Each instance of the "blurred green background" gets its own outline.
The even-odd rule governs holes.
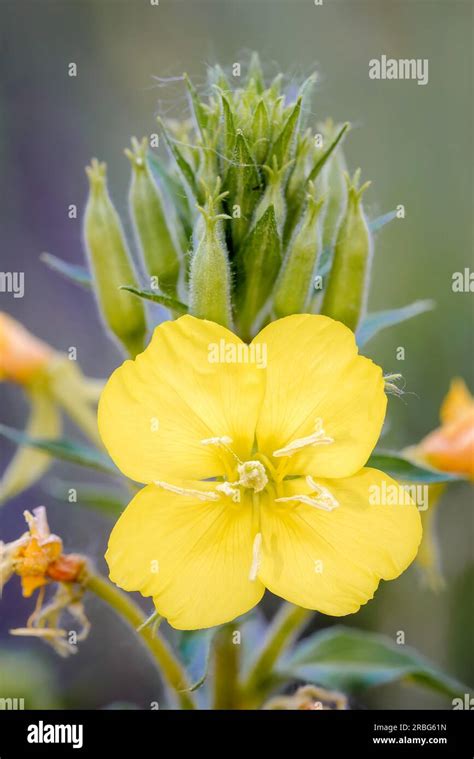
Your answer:
[[[451,273],[473,266],[472,3],[453,0],[327,0],[319,7],[311,0],[161,0],[157,7],[145,0],[0,0],[0,245],[2,270],[25,271],[25,298],[1,294],[0,306],[58,349],[77,346],[79,363],[87,374],[105,377],[120,361],[119,353],[103,334],[91,297],[51,272],[38,260],[43,249],[75,263],[82,263],[81,221],[67,219],[68,204],[77,204],[81,217],[87,190],[84,167],[93,155],[108,162],[111,193],[125,220],[129,164],[122,152],[132,134],[138,137],[155,131],[156,114],[179,118],[186,113],[186,97],[180,82],[161,87],[155,77],[176,77],[187,71],[199,87],[205,84],[205,66],[219,61],[224,68],[247,60],[249,50],[258,50],[269,76],[282,69],[290,83],[317,69],[321,79],[313,102],[314,122],[329,115],[354,125],[345,147],[350,170],[360,167],[373,184],[365,199],[371,218],[404,203],[407,218],[393,222],[377,235],[370,309],[400,306],[419,298],[434,298],[437,310],[388,331],[369,344],[369,353],[388,372],[403,372],[410,395],[390,401],[385,447],[413,444],[437,424],[438,408],[453,375],[463,376],[474,391],[472,294],[451,292]],[[461,680],[474,683],[472,632],[474,628],[473,512],[472,489],[459,484],[444,496],[439,515],[442,560],[448,586],[438,596],[422,587],[413,566],[399,581],[382,585],[374,601],[345,623],[390,634],[405,630],[406,641]],[[38,663],[43,701],[64,706],[97,707],[124,700],[145,708],[162,696],[149,663],[129,632],[94,600],[87,602],[94,630],[75,658],[60,661],[38,641],[12,640],[7,630],[24,623],[32,602],[22,601],[16,580],[6,587],[0,607],[0,644],[21,656],[33,654]],[[8,541],[23,531],[22,510],[46,502],[53,531],[64,537],[66,549],[90,553],[100,565],[111,523],[82,507],[56,502],[39,486],[9,503],[0,513],[0,536]],[[370,81],[367,62],[383,54],[397,58],[429,58],[429,83],[425,87],[413,81]],[[447,699],[401,685],[390,685],[363,696],[359,702],[374,708],[451,708]],[[20,428],[27,408],[18,389],[1,384],[1,422]],[[84,472],[55,465],[52,475],[77,481]],[[13,450],[1,440],[3,467]],[[78,77],[68,77],[68,63],[77,63]],[[405,346],[405,361],[396,361],[396,347]],[[269,597],[264,608],[271,614],[274,601]],[[333,622],[321,617],[316,624],[322,626]]]

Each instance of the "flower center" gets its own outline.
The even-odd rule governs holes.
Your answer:
[[[255,493],[262,491],[268,483],[268,477],[264,466],[260,461],[250,460],[238,465],[237,469],[239,476],[239,484],[246,488],[253,489]]]

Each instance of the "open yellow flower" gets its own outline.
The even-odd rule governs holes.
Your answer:
[[[99,429],[104,443],[117,466],[130,478],[147,484],[132,500],[112,531],[106,556],[112,581],[126,590],[153,597],[157,610],[179,629],[204,628],[229,621],[256,605],[266,589],[296,604],[337,616],[352,613],[371,598],[381,579],[395,579],[414,559],[421,537],[420,517],[415,505],[376,505],[370,496],[396,483],[383,473],[364,466],[377,441],[385,415],[386,399],[381,368],[358,354],[353,333],[342,324],[324,316],[293,315],[267,325],[248,348],[233,333],[214,323],[186,316],[158,327],[147,349],[133,361],[126,361],[110,378],[99,402]]]

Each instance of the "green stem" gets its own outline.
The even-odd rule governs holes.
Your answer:
[[[144,626],[147,618],[138,605],[126,594],[100,575],[92,572],[85,577],[85,587],[106,603],[120,616],[130,624],[139,635],[154,659],[158,669],[169,688],[173,690],[181,709],[196,709],[192,695],[185,690],[190,687],[186,674],[181,665],[163,638],[156,634],[150,626]]]
[[[214,671],[213,708],[218,710],[238,708],[239,694],[238,674],[239,672],[239,645],[233,643],[233,635],[235,631],[235,625],[226,625],[217,631],[214,641]]]
[[[268,631],[262,650],[252,666],[242,690],[245,701],[248,706],[257,704],[271,687],[271,674],[274,666],[281,654],[295,639],[307,623],[314,612],[285,602],[277,613]]]

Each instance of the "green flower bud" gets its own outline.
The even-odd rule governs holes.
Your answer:
[[[346,169],[345,159],[341,147],[334,151],[326,169],[327,195],[327,201],[323,229],[323,249],[332,248],[334,244],[336,235],[346,202],[346,183],[344,179],[344,173]],[[326,138],[332,141],[332,145],[336,144],[334,138],[337,131],[330,120],[322,130]]]
[[[227,214],[219,213],[221,202],[227,195],[227,191],[219,194],[220,182],[218,180],[214,196],[209,195],[205,207],[199,207],[202,217],[198,225],[201,232],[199,241],[191,262],[190,283],[190,307],[189,312],[194,316],[214,321],[231,329],[232,323],[230,287],[230,270],[227,251],[222,226],[222,220],[230,218]]]
[[[242,251],[238,258],[237,269],[239,288],[237,292],[237,315],[241,336],[245,339],[250,339],[258,330],[257,322],[268,300],[281,265],[281,243],[278,231],[274,206],[270,205],[258,222],[242,246]]]
[[[265,90],[265,83],[261,63],[257,52],[253,52],[251,56],[249,66],[247,79],[248,85],[253,84],[257,93],[260,94]]]
[[[310,183],[310,192],[307,197],[307,204],[300,225],[296,230],[290,244],[275,286],[275,292],[273,300],[273,311],[277,318],[296,313],[304,313],[307,309],[312,293],[312,283],[317,261],[321,248],[321,235],[319,217],[324,200],[316,198],[315,184]]]
[[[253,116],[251,128],[253,150],[257,164],[262,165],[266,158],[269,149],[270,131],[268,112],[264,99],[260,100]]]
[[[125,347],[133,357],[143,349],[146,335],[146,323],[144,307],[141,301],[120,290],[121,285],[136,285],[136,276],[133,264],[129,254],[121,222],[109,196],[106,180],[106,165],[93,159],[90,166],[85,169],[91,186],[85,212],[84,225],[84,239],[90,267],[93,275],[93,285],[100,311],[106,325]]]
[[[273,207],[278,233],[280,237],[284,225],[286,214],[286,203],[284,193],[284,184],[283,177],[289,165],[288,163],[279,168],[276,156],[273,156],[273,167],[265,165],[263,169],[269,179],[264,193],[255,211],[253,226],[255,226],[263,217],[269,208]]]
[[[261,179],[245,138],[241,130],[238,130],[231,164],[228,171],[225,187],[228,192],[227,207],[232,217],[230,228],[233,245],[237,251],[244,236],[246,235],[261,185]],[[238,210],[238,215],[234,216],[234,209]]]
[[[361,170],[357,170],[352,181],[345,173],[348,194],[347,207],[337,234],[333,261],[323,299],[322,313],[342,322],[355,332],[365,309],[370,269],[372,246],[371,237],[361,201],[361,196],[371,183],[367,182],[358,188]]]
[[[158,279],[159,287],[162,292],[172,296],[176,295],[176,290],[180,267],[180,256],[171,231],[167,223],[159,190],[152,178],[147,163],[147,138],[140,143],[133,137],[132,142],[132,150],[127,149],[125,153],[131,162],[133,171],[129,194],[130,210],[137,238],[143,257],[145,267],[149,275]]]

